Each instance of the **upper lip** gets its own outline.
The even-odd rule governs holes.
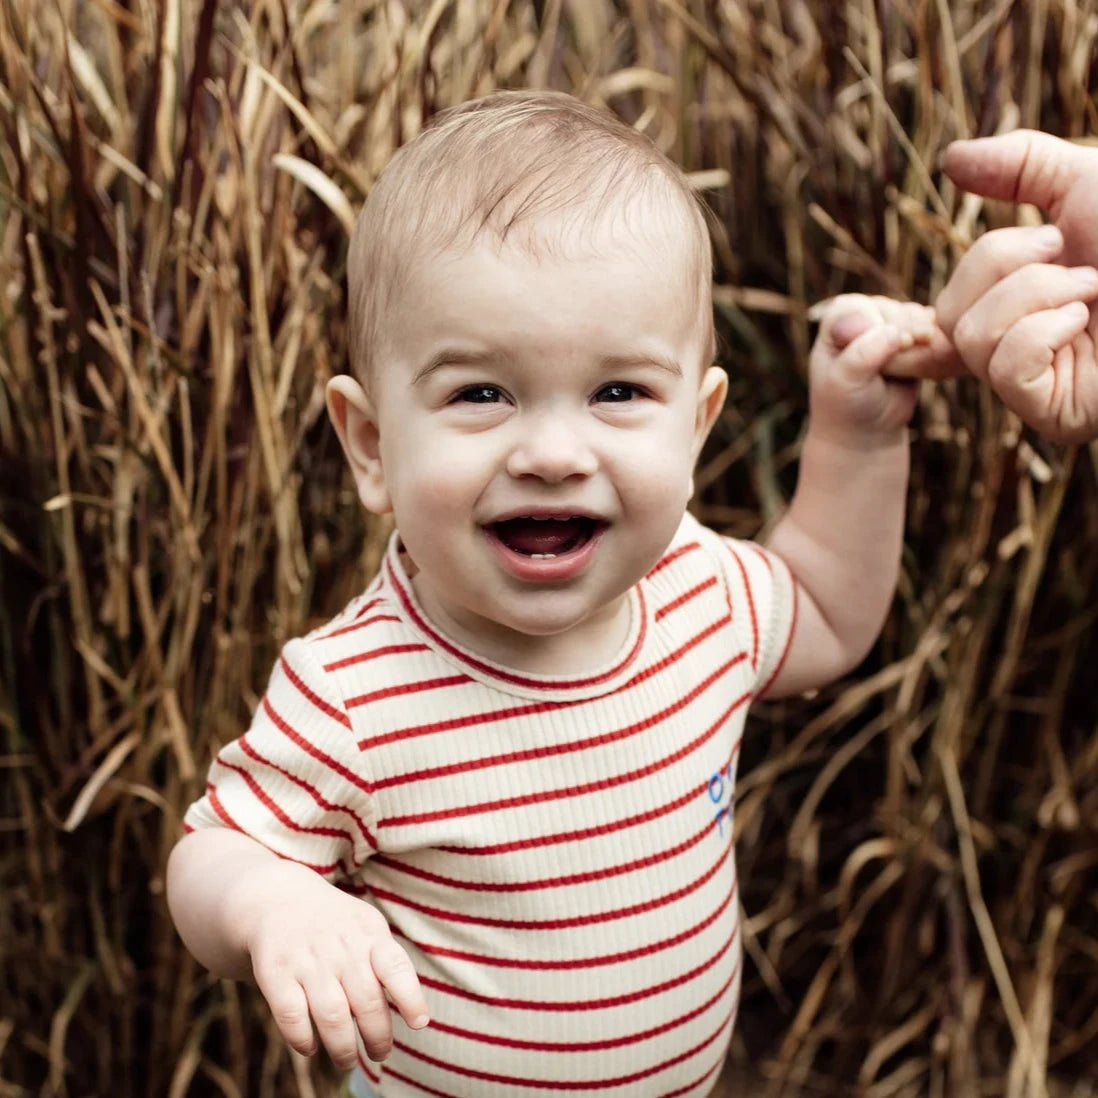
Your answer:
[[[520,518],[551,519],[565,520],[575,517],[588,519],[594,522],[600,522],[604,521],[601,516],[587,508],[553,505],[555,506],[536,506],[516,507],[503,512],[489,520],[487,526]]]

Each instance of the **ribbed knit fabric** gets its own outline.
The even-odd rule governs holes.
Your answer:
[[[661,562],[631,591],[632,629],[616,661],[585,674],[538,677],[489,663],[441,636],[423,616],[404,570],[395,537],[377,580],[334,621],[285,647],[249,732],[222,750],[210,769],[207,794],[187,811],[186,827],[234,827],[380,907],[416,966],[432,1009],[432,1025],[414,1033],[397,1020],[395,1049],[384,1065],[361,1064],[381,1098],[432,1095],[460,1098],[528,1098],[566,1092],[612,1098],[704,1098],[722,1066],[738,1002],[741,952],[731,819],[733,785],[746,708],[777,672],[788,648],[795,617],[795,587],[785,564],[755,545],[721,538],[687,515]]]

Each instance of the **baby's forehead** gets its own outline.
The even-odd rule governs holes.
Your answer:
[[[475,247],[488,246],[501,257],[562,264],[595,260],[624,260],[657,267],[662,270],[709,268],[709,243],[707,233],[703,238],[687,204],[667,187],[658,186],[625,188],[613,193],[602,190],[568,195],[539,195],[516,188],[505,200],[493,202],[481,216],[470,214],[458,222],[440,223],[438,233],[422,232],[406,254],[414,262],[434,262],[441,258],[459,257]]]

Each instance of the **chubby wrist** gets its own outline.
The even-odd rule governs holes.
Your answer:
[[[878,425],[852,428],[848,425],[831,424],[820,417],[810,415],[802,447],[802,461],[805,452],[816,450],[840,458],[845,455],[852,455],[862,462],[870,455],[886,456],[890,454],[905,457],[909,454],[910,434],[906,425],[896,427]]]
[[[250,957],[254,945],[257,928],[265,916],[285,902],[286,896],[301,896],[313,885],[324,882],[315,872],[302,865],[280,858],[272,853],[269,859],[250,865],[237,875],[231,886],[226,888],[223,898],[223,917],[235,950]]]

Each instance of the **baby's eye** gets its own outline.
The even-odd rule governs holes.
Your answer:
[[[496,386],[484,384],[477,384],[464,387],[452,397],[452,403],[462,403],[460,402],[486,404],[499,402],[505,399],[501,390]]]
[[[595,396],[596,401],[609,402],[627,402],[645,396],[644,391],[637,386],[629,383],[616,383],[606,384],[599,389]]]

